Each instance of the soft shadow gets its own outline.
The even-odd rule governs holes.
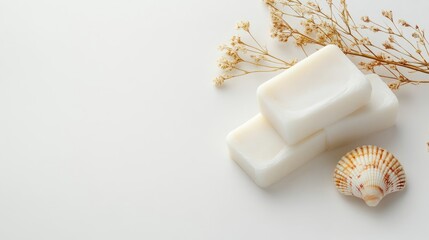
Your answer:
[[[364,212],[376,216],[382,214],[387,211],[403,204],[407,191],[406,187],[403,191],[396,192],[389,194],[382,199],[376,207],[371,207],[367,206],[363,200],[359,198],[352,196],[341,195],[341,200],[352,209],[355,211]]]

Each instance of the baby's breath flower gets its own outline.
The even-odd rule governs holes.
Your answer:
[[[382,44],[385,49],[394,49],[394,48],[389,41],[386,41]]]
[[[266,56],[261,54],[257,55],[250,55],[250,57],[255,61],[253,62],[258,63],[263,60],[266,59]]]
[[[379,52],[381,53],[377,53],[376,56],[380,61],[385,61],[387,58],[385,53]]]
[[[316,29],[316,25],[314,23],[313,19],[308,19],[303,21],[302,20],[301,25],[304,26],[306,34],[310,34],[314,32]]]
[[[224,57],[220,57],[218,60],[218,67],[223,70],[229,71],[232,70],[232,69],[235,65],[235,63]]]
[[[370,18],[367,16],[363,16],[361,19],[362,21],[367,23],[370,22]]]
[[[319,31],[316,35],[316,38],[318,42],[323,42],[327,41],[327,36],[323,33]]]
[[[231,46],[237,46],[242,45],[243,41],[242,43],[240,36],[235,36],[237,35],[233,36],[232,35],[230,42]]]
[[[382,15],[392,21],[393,21],[393,15],[392,11],[388,10],[390,11],[386,10],[383,10],[382,13]]]
[[[399,19],[398,22],[399,24],[405,27],[410,27],[410,23],[409,25],[405,20],[401,19]]]
[[[241,29],[247,32],[249,31],[250,23],[247,21],[241,21],[237,23],[236,28],[237,29]]]
[[[222,76],[220,76],[216,77],[213,81],[214,85],[217,87],[218,87],[222,86],[225,80]]]
[[[400,86],[400,82],[397,82],[393,83],[389,83],[388,85],[390,89],[394,90],[398,90]]]
[[[371,25],[370,30],[374,32],[379,32],[380,30],[380,28],[373,26],[372,27]]]
[[[300,47],[305,46],[307,42],[306,38],[302,36],[296,36],[296,37],[295,41],[297,46]]]

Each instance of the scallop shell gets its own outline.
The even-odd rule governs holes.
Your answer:
[[[355,149],[345,155],[338,163],[334,172],[334,180],[336,187],[342,194],[356,196],[354,197],[362,198],[368,206],[376,206],[384,196],[390,193],[402,190],[406,184],[406,178],[404,170],[400,162],[390,153],[384,149],[374,146],[363,146]]]

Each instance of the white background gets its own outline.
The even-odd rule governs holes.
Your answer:
[[[269,42],[269,19],[267,10],[260,0],[165,1],[147,0],[80,0],[68,1],[46,0],[0,0],[0,240],[27,239],[35,240],[80,239],[341,239],[428,239],[429,195],[428,188],[429,154],[425,145],[429,138],[429,86],[407,86],[397,92],[400,102],[400,111],[397,126],[321,156],[293,173],[269,189],[259,189],[228,156],[224,138],[226,134],[258,112],[255,95],[256,87],[273,75],[257,75],[232,81],[222,89],[215,89],[210,82],[216,75],[217,46],[234,34],[234,23],[243,19],[251,20],[257,37],[263,42]],[[344,153],[361,144],[376,144],[391,150],[403,163],[409,179],[406,191],[390,195],[376,208],[369,208],[361,200],[339,194],[331,181],[333,168]],[[348,1],[354,16],[379,16],[382,9],[392,9],[396,14],[429,30],[428,1],[377,0]]]

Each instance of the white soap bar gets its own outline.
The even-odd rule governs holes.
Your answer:
[[[326,137],[323,131],[313,135],[296,145],[287,145],[261,114],[259,114],[229,134],[227,138],[227,142],[230,152],[230,156],[259,186],[264,187],[268,186],[276,182],[309,160],[321,153],[327,148],[326,143]]]
[[[294,66],[261,85],[258,89],[257,94],[261,112],[264,116],[288,144],[294,144],[330,125],[366,104],[370,98],[371,92],[371,86],[369,82],[361,72],[342,52],[336,45],[328,45],[320,50],[301,61]]]
[[[376,75],[367,75],[373,88],[370,102],[365,106],[346,117],[308,137],[297,144],[291,145],[286,143],[281,137],[261,114],[259,114],[247,122],[230,133],[227,138],[227,142],[229,149],[231,158],[238,163],[241,167],[259,186],[264,187],[268,186],[278,181],[292,171],[326,150],[341,146],[371,133],[390,127],[395,123],[398,107],[398,101],[396,97],[384,82]]]
[[[378,75],[374,74],[366,75],[366,79],[370,80],[372,87],[371,99],[369,103],[341,120],[325,128],[326,135],[329,148],[332,149],[343,145],[370,134],[377,131],[391,127],[395,124],[398,110],[398,101],[396,96],[390,89],[385,82],[382,81]]]

